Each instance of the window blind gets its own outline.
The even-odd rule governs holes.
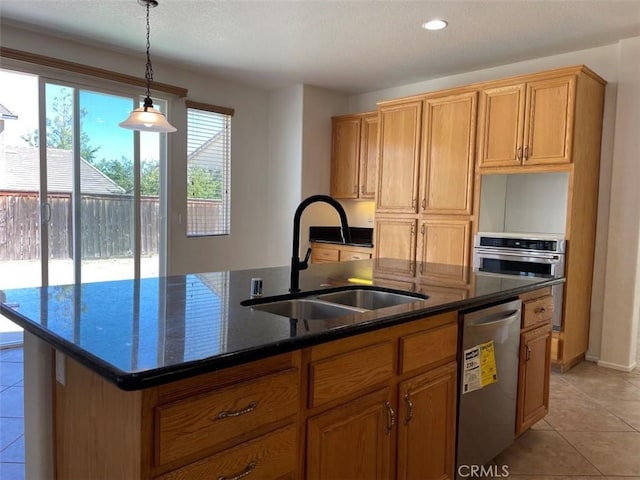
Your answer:
[[[231,208],[230,193],[231,167],[231,116],[234,111],[227,109],[227,113],[192,107],[187,103],[187,236],[210,236],[230,234],[230,212]]]

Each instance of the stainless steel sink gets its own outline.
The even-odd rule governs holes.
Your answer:
[[[303,320],[319,320],[333,318],[363,312],[363,309],[334,304],[315,299],[306,298],[298,299],[286,300],[260,304],[252,305],[252,309],[267,312],[294,319]]]
[[[397,293],[367,289],[353,289],[319,295],[317,298],[329,302],[356,307],[368,310],[372,310],[410,303],[422,300],[427,297],[419,297]]]

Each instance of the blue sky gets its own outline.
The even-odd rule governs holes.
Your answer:
[[[93,146],[100,146],[96,158],[119,159],[124,155],[130,159],[133,155],[133,131],[119,128],[118,123],[127,118],[134,106],[131,98],[99,93],[80,89],[80,103],[88,112],[83,121],[82,127],[87,133]],[[18,116],[18,120],[6,120],[4,134],[6,145],[26,145],[21,136],[36,131],[38,124],[38,76],[25,74],[0,69],[0,103]],[[141,158],[157,160],[159,156],[159,142],[157,133],[146,132],[141,134]],[[60,94],[60,88],[72,88],[51,84],[47,89],[47,112],[52,112],[53,99]]]

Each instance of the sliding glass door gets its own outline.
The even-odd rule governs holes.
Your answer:
[[[122,129],[118,125],[141,100],[135,96],[128,96],[7,70],[0,70],[0,82],[3,86],[0,97],[0,258],[0,297],[3,289],[149,277],[158,275],[164,248],[162,231],[163,207],[161,183],[165,136],[157,133],[140,133]],[[3,340],[3,324],[0,318],[0,344]]]

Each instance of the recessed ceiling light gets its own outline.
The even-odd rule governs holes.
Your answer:
[[[441,30],[447,27],[448,23],[447,21],[439,19],[435,19],[429,21],[422,24],[422,28],[433,31],[437,30]]]

